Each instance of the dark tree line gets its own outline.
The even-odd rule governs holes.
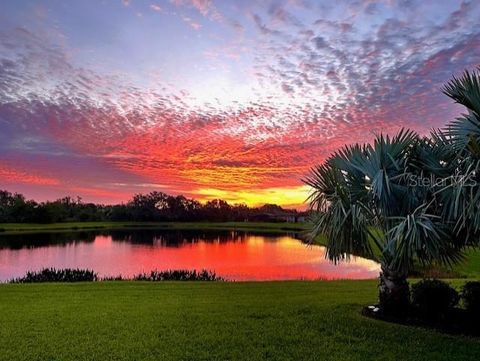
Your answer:
[[[40,202],[28,200],[21,194],[0,190],[0,223],[44,223],[67,222],[102,221],[247,221],[296,221],[301,220],[303,215],[297,211],[284,209],[277,205],[268,204],[257,208],[251,208],[244,204],[229,205],[226,201],[218,199],[209,201],[203,204],[196,200],[187,198],[181,195],[174,196],[159,192],[153,192],[146,194],[136,194],[127,204],[107,205],[82,202],[81,198],[65,197],[54,201]]]

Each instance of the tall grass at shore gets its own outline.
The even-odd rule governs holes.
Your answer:
[[[11,279],[8,283],[31,283],[60,282],[64,283],[79,282],[112,281],[150,281],[154,282],[163,281],[225,281],[225,279],[217,275],[215,272],[203,269],[199,271],[195,270],[153,270],[148,273],[143,272],[130,277],[121,276],[123,275],[99,277],[97,272],[87,269],[72,269],[68,268],[64,269],[49,268],[45,268],[38,271],[29,271],[22,277]]]

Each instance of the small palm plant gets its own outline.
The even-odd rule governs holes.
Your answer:
[[[319,235],[327,236],[327,257],[335,262],[348,259],[351,254],[376,258],[381,264],[379,295],[380,306],[384,312],[402,312],[407,310],[409,303],[409,288],[406,277],[415,263],[430,264],[437,262],[450,265],[461,260],[463,250],[477,241],[480,228],[480,190],[476,181],[479,176],[480,156],[480,90],[478,73],[467,73],[460,79],[455,78],[443,89],[446,94],[469,109],[469,113],[458,119],[443,131],[435,131],[428,137],[421,137],[411,130],[403,130],[393,137],[381,135],[375,137],[373,144],[346,146],[336,152],[322,164],[313,169],[305,181],[312,189],[309,200],[313,213],[312,239]]]

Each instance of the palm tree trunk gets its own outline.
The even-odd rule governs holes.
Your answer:
[[[385,264],[381,264],[381,268],[379,290],[379,299],[381,311],[387,314],[398,315],[400,316],[405,314],[408,310],[410,305],[410,294],[409,283],[408,285],[406,274],[400,272],[396,272],[390,269]]]

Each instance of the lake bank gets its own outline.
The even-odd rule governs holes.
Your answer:
[[[360,307],[377,301],[377,281],[367,281],[229,283],[164,282],[160,283],[136,282],[113,282],[70,284],[0,285],[0,360],[42,360],[47,359],[76,360],[99,359],[132,360],[186,360],[363,360],[368,359],[401,360],[473,360],[480,352],[480,340],[471,338],[445,335],[429,330],[387,323],[360,316]]]
[[[263,231],[268,232],[304,231],[308,230],[308,223],[294,223],[280,222],[276,223],[264,222],[66,222],[64,223],[38,224],[26,223],[0,223],[0,234],[15,234],[45,232],[66,231],[75,231],[80,230],[84,231],[93,230],[123,230],[146,229],[212,229],[227,230],[231,229],[236,230],[254,230],[259,232]]]

